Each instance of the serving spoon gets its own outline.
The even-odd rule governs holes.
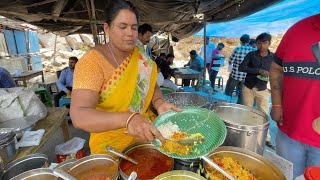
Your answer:
[[[106,151],[114,154],[124,159],[125,159],[130,162],[137,165],[138,163],[137,161],[126,155],[114,149],[110,146],[106,146]]]

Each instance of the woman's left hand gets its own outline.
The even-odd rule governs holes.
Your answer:
[[[177,112],[182,111],[181,109],[170,103],[164,102],[157,108],[158,115],[160,115],[172,109],[172,110],[179,111]]]

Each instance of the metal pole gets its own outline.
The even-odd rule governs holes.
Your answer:
[[[203,86],[205,85],[206,79],[206,68],[207,70],[206,65],[206,49],[207,51],[206,46],[206,16],[204,13],[203,17],[204,15],[203,19],[204,17],[204,37],[203,35],[204,41],[204,64],[203,79]],[[210,75],[208,71],[209,77]]]

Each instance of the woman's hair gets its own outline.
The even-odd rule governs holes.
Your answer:
[[[136,15],[137,21],[139,20],[139,14],[137,10],[133,4],[128,1],[120,0],[107,0],[107,4],[105,10],[105,20],[108,25],[111,25],[112,22],[116,17],[120,11],[120,10],[127,9],[131,11]]]

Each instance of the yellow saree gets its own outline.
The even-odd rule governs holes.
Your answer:
[[[100,104],[97,105],[97,109],[107,112],[137,112],[153,120],[155,116],[149,109],[149,108],[153,95],[157,77],[157,71],[156,64],[143,53],[142,50],[136,47],[131,54],[114,72],[111,79],[105,82],[99,94],[99,100]],[[105,148],[107,144],[120,151],[124,150],[129,145],[137,141],[132,136],[124,134],[127,130],[126,128],[100,133],[91,133],[90,136],[89,146],[92,154],[106,154]]]

